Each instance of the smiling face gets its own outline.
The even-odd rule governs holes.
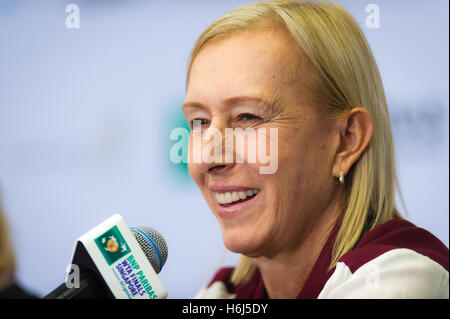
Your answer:
[[[253,30],[244,32],[207,44],[195,58],[190,73],[188,88],[183,110],[189,122],[201,120],[202,129],[215,128],[223,132],[227,128],[278,128],[278,170],[273,174],[260,174],[261,163],[189,163],[189,171],[218,220],[221,227],[224,243],[228,249],[251,257],[270,256],[278,252],[293,249],[299,245],[336,195],[337,184],[332,174],[333,162],[339,140],[335,122],[324,115],[315,104],[307,85],[312,68],[284,30]],[[192,156],[192,132],[189,151]]]

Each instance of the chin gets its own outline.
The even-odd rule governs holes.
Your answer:
[[[223,231],[223,236],[222,234],[224,244],[227,249],[232,252],[241,254],[245,255],[249,257],[257,257],[259,254],[256,252],[261,251],[262,241],[248,235],[248,232],[240,231]]]

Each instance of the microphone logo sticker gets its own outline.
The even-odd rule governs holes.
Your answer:
[[[101,235],[96,238],[95,241],[98,247],[108,264],[108,266],[112,264],[122,257],[126,255],[131,251],[119,230],[116,225]]]

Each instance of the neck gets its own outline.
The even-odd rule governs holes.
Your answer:
[[[303,287],[313,268],[313,267],[319,256],[337,219],[339,208],[337,201],[329,207],[316,222],[312,227],[301,243],[296,249],[283,252],[269,258],[262,256],[257,258],[256,262],[260,271],[269,298],[276,299],[296,298]]]

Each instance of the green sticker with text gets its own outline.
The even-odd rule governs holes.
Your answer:
[[[95,239],[97,245],[109,266],[120,258],[126,255],[131,251],[119,230],[116,225]]]

